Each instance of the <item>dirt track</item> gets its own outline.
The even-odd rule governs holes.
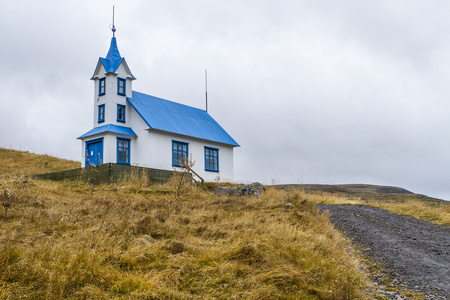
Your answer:
[[[362,250],[364,255],[371,257],[371,260],[376,261],[388,271],[391,279],[411,291],[424,294],[426,299],[450,299],[450,226],[440,226],[408,216],[390,213],[378,208],[359,205],[355,206],[345,205],[327,205],[321,204],[316,206],[321,210],[328,210],[331,214],[330,218],[334,225],[348,237],[353,240],[355,245]],[[397,295],[392,295],[392,299],[397,299]]]

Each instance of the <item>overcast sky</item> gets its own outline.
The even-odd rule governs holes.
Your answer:
[[[200,108],[205,107],[205,90],[204,71],[208,70],[208,111],[242,147],[235,149],[235,180],[244,182],[313,183],[333,184],[360,183],[399,186],[414,192],[449,200],[450,138],[450,1],[389,1],[303,1],[299,0],[157,1],[140,0],[132,1],[63,1],[59,0],[21,1],[0,0],[0,101],[2,115],[0,119],[0,146],[77,160],[81,160],[81,142],[76,138],[92,128],[94,92],[91,77],[100,56],[105,57],[111,41],[112,5],[116,7],[116,34],[119,50],[137,79],[133,83],[134,90]]]

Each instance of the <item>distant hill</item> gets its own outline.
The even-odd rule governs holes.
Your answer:
[[[364,184],[346,184],[336,185],[314,184],[287,184],[285,185],[277,185],[276,187],[284,189],[289,188],[303,189],[306,192],[325,192],[329,193],[352,194],[415,194],[403,188],[389,186],[385,186]]]
[[[403,202],[413,200],[422,201],[434,205],[449,205],[450,201],[447,201],[426,196],[427,195],[417,194],[402,188],[397,187],[376,185],[364,184],[343,184],[337,185],[315,184],[286,184],[282,185],[274,185],[273,187],[286,190],[293,189],[298,189],[308,193],[326,193],[335,194],[341,196],[355,197],[367,203],[373,204],[377,201],[386,202]]]

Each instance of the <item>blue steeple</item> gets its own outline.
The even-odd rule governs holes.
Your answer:
[[[100,57],[99,59],[99,63],[101,62],[107,74],[108,73],[115,73],[117,69],[125,59],[120,55],[117,45],[116,37],[114,36],[115,34],[115,27],[112,28],[113,34],[109,50],[105,58]],[[136,79],[131,73],[125,61],[126,69],[127,69],[130,76],[133,80]],[[94,79],[95,75],[99,70],[97,65],[96,71],[94,72],[94,76],[90,79]]]
[[[106,59],[110,60],[112,59],[116,59],[116,60],[121,58],[121,56],[118,49],[117,44],[116,38],[114,36],[111,41],[110,49],[109,50],[107,54]]]
[[[119,52],[117,45],[116,38],[112,36],[110,48],[107,54],[106,58],[100,58],[105,69],[107,73],[114,73],[122,62],[124,58],[122,58]]]

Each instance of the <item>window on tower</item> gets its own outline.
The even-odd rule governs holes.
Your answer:
[[[125,96],[126,94],[126,80],[122,78],[118,78],[118,92],[117,90],[118,95],[120,95]]]
[[[98,123],[104,122],[105,120],[105,104],[103,104],[98,106]]]
[[[105,93],[106,82],[106,78],[100,78],[99,81],[99,96],[104,95]]]
[[[120,122],[125,123],[126,106],[125,105],[117,104],[117,121]]]
[[[117,138],[117,163],[122,164],[130,164],[130,139],[121,138]]]

